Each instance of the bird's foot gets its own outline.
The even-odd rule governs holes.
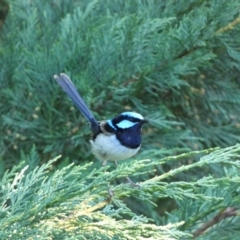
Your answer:
[[[140,185],[135,183],[128,177],[126,177],[127,182],[133,187],[139,187],[140,189]]]
[[[110,202],[112,198],[114,195],[113,191],[112,190],[109,185],[108,183],[109,190],[108,188],[108,196],[106,200],[108,202]]]

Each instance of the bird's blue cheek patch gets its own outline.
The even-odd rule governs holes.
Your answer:
[[[134,123],[128,120],[124,120],[122,121],[117,124],[116,124],[119,128],[124,129],[129,128],[135,125],[136,124],[138,123]]]

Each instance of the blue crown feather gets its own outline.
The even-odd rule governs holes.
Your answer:
[[[135,118],[141,120],[143,120],[144,119],[142,115],[138,113],[134,112],[124,112],[119,115],[121,115]]]

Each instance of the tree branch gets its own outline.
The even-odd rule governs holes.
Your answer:
[[[195,231],[193,233],[193,237],[196,238],[201,235],[209,228],[216,224],[222,220],[228,217],[236,216],[238,214],[237,210],[239,209],[235,207],[229,207],[224,210],[224,211],[219,213],[215,216],[209,221],[205,223],[199,228]]]

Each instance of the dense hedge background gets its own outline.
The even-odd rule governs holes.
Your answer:
[[[109,0],[101,1],[93,0],[71,1],[57,0],[47,1],[9,0],[4,2],[0,44],[0,116],[0,150],[1,176],[8,169],[12,168],[23,160],[29,165],[28,172],[61,154],[63,157],[54,162],[51,171],[61,169],[71,163],[82,166],[86,163],[95,162],[83,173],[86,175],[101,165],[91,153],[89,141],[91,133],[86,121],[55,82],[52,75],[64,72],[69,75],[97,119],[108,119],[126,110],[137,111],[150,120],[143,130],[143,144],[139,153],[134,159],[150,158],[153,162],[165,157],[193,150],[201,150],[212,147],[226,147],[237,144],[240,138],[240,81],[239,77],[240,63],[240,6],[238,0],[220,1],[216,0],[166,1],[153,0],[149,1],[139,0],[129,1]],[[179,206],[175,199],[171,201],[172,196],[167,195],[167,202],[158,196],[152,201],[158,206],[154,209],[147,204],[133,198],[124,200],[133,212],[151,217],[159,224],[164,222],[162,215],[167,210],[172,211]],[[159,164],[146,166],[147,174],[133,177],[134,181],[143,181],[183,165],[193,164],[202,154],[193,154],[176,161],[167,161],[163,164]],[[163,181],[191,181],[208,175],[224,177],[227,171],[220,165],[209,164],[200,171],[197,167],[184,173],[180,171],[177,175],[170,175]],[[132,161],[127,160],[121,163],[132,165]]]

